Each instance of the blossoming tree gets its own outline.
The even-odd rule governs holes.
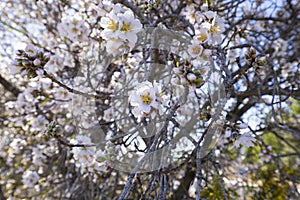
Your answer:
[[[299,158],[300,131],[298,127],[300,110],[299,69],[299,15],[300,7],[296,1],[279,2],[270,0],[262,1],[239,1],[121,0],[70,1],[46,0],[30,1],[10,0],[1,2],[0,33],[1,40],[0,107],[0,174],[0,199],[200,199],[296,199],[300,197]]]

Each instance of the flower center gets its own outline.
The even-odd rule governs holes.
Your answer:
[[[193,54],[199,54],[200,52],[200,47],[194,47],[192,50]]]
[[[202,42],[207,40],[207,35],[205,34],[200,34],[197,38],[198,40],[202,41]]]
[[[78,25],[78,21],[77,20],[73,20],[72,23],[74,26]]]
[[[72,32],[74,33],[78,33],[79,32],[79,28],[78,30],[75,26],[73,29],[72,27]]]
[[[218,25],[217,24],[212,26],[211,26],[209,31],[212,33],[218,33],[220,30]]]
[[[109,29],[113,30],[114,31],[118,30],[119,26],[118,28],[119,25],[118,22],[113,21],[115,20],[110,20],[110,22],[108,26],[106,27]]]
[[[142,95],[140,95],[140,96],[142,100],[145,105],[150,105],[152,101],[152,98],[151,98],[149,93]]]
[[[123,23],[121,30],[121,31],[126,32],[130,30],[130,22],[126,23]]]

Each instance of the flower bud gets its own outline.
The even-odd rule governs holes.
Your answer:
[[[193,81],[197,79],[196,75],[192,73],[188,73],[187,75],[187,79],[191,81]]]
[[[50,59],[51,54],[48,52],[44,54],[44,61],[48,62]]]
[[[195,86],[199,88],[200,87],[201,87],[204,81],[201,77],[199,78],[194,81]]]
[[[21,76],[25,76],[27,74],[27,70],[26,69],[21,72]]]
[[[22,66],[27,67],[31,67],[32,65],[32,63],[27,60],[23,60],[22,62]]]
[[[34,65],[36,66],[40,66],[41,62],[39,58],[38,60],[37,57],[33,62]]]

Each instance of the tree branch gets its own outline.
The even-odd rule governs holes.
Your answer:
[[[0,74],[0,84],[3,85],[4,89],[10,92],[16,97],[18,97],[18,96],[21,92],[18,88],[13,85],[3,77]]]

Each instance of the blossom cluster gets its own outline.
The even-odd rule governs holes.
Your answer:
[[[207,10],[207,7],[201,7],[202,11],[196,10],[195,6],[194,4],[190,4],[187,8],[186,12],[184,13],[192,24],[194,24],[196,33],[193,39],[194,42],[201,43],[207,43],[210,45],[217,45],[221,43],[222,41],[222,33],[224,32],[225,28],[225,20],[218,15],[215,11]]]
[[[35,171],[27,170],[29,171],[26,171],[23,175],[23,183],[28,187],[33,187],[39,180],[39,176],[37,172]]]
[[[101,16],[100,25],[104,29],[100,34],[102,38],[106,41],[106,51],[110,54],[115,54],[119,53],[119,49],[123,47],[128,47],[131,49],[134,47],[138,38],[136,34],[142,30],[142,25],[139,19],[135,18],[134,13],[130,10],[123,10],[119,4],[112,4],[108,2],[104,2],[99,6],[102,11],[106,12],[102,18]]]
[[[219,45],[222,41],[222,34],[225,29],[225,23],[224,19],[219,16],[216,12],[207,9],[207,7],[201,7],[201,11],[195,9],[195,5],[192,4],[187,7],[185,14],[190,22],[194,25],[195,29],[195,34],[192,39],[190,44],[188,47],[188,54],[192,61],[197,60],[201,62],[206,62],[210,56],[211,52],[208,47],[204,48],[205,44],[206,46]]]
[[[133,91],[130,93],[129,98],[130,105],[133,106],[132,112],[134,116],[140,119],[147,116],[150,112],[152,117],[155,117],[156,113],[157,112],[152,112],[150,111],[157,110],[158,110],[160,114],[162,112],[162,108],[161,104],[163,100],[162,99],[160,93],[161,95],[161,88],[159,84],[155,82],[152,85],[152,83],[148,81],[143,81],[145,82],[138,83]]]
[[[68,15],[62,18],[62,22],[59,24],[58,25],[58,29],[61,36],[65,37],[75,42],[84,42],[88,40],[89,33],[90,31],[87,27],[86,23],[85,22],[80,15]]]
[[[25,49],[26,50],[19,50],[17,51],[17,55],[18,57],[12,63],[9,67],[10,73],[12,74],[16,74],[20,73],[22,76],[26,75],[30,78],[33,78],[39,75],[43,75],[43,66],[48,62],[50,58],[50,54],[48,53],[44,53],[44,49],[36,49],[33,44],[28,44]]]
[[[206,72],[200,72],[200,70],[193,70],[192,67],[191,62],[190,64],[187,60],[185,63],[179,66],[174,67],[173,70],[178,77],[174,77],[176,78],[173,80],[174,83],[182,85],[190,85],[199,88],[204,83],[203,76],[203,74]]]
[[[30,44],[23,50],[18,51],[18,58],[10,67],[11,73],[32,76],[43,75],[44,69],[58,79],[65,77],[65,66],[73,71],[75,64],[72,56],[77,57],[88,55],[87,62],[82,62],[79,67],[83,68],[79,76],[63,82],[59,85],[51,79],[41,78],[39,83],[27,88],[19,95],[13,107],[24,114],[29,110],[35,114],[21,118],[13,125],[18,126],[35,133],[40,133],[52,118],[65,125],[66,141],[70,140],[72,163],[80,169],[81,174],[100,174],[109,167],[109,149],[99,150],[97,144],[87,132],[102,120],[108,123],[106,135],[116,136],[123,140],[119,133],[126,133],[126,140],[132,136],[138,138],[141,131],[137,130],[136,126],[148,124],[138,123],[146,119],[152,119],[157,129],[161,125],[159,116],[168,112],[175,102],[182,103],[172,117],[173,123],[166,128],[175,135],[179,129],[195,119],[204,124],[200,129],[201,123],[191,125],[190,137],[196,137],[199,130],[207,125],[209,120],[199,119],[199,112],[203,112],[206,116],[213,112],[205,110],[200,111],[201,107],[209,97],[204,95],[200,97],[195,95],[206,82],[205,75],[208,71],[209,62],[212,46],[220,44],[225,25],[223,20],[213,11],[196,12],[192,5],[188,14],[188,18],[195,27],[195,35],[192,39],[190,44],[179,60],[173,62],[166,73],[164,69],[157,73],[162,79],[154,77],[159,83],[145,76],[147,70],[139,64],[148,62],[142,52],[129,53],[125,55],[115,58],[113,65],[99,64],[97,59],[90,62],[89,58],[101,58],[102,49],[94,55],[95,51],[90,51],[81,43],[90,44],[97,50],[104,46],[108,54],[118,55],[129,49],[132,50],[138,42],[138,35],[142,29],[142,25],[140,21],[131,10],[105,0],[92,9],[97,10],[94,30],[98,29],[98,40],[93,43],[92,32],[86,18],[76,15],[67,15],[62,18],[61,22],[57,27],[60,34],[63,38],[50,40],[48,48],[57,55],[51,56]],[[104,91],[113,91],[115,96],[127,97],[124,99],[97,99],[92,106],[84,104],[88,101],[85,97],[71,92],[64,87],[59,87],[63,84],[67,85],[78,86],[79,90],[90,94],[96,90],[98,94]],[[234,145],[237,149],[240,145],[252,146],[256,139],[248,132],[236,136]],[[32,148],[32,162],[39,167],[44,165],[46,157],[42,150],[43,146]],[[27,171],[23,177],[23,183],[29,188],[39,183],[39,172]],[[77,43],[70,45],[71,56],[64,54],[60,47],[65,43],[71,43]],[[105,67],[109,68],[111,75],[106,86],[101,82],[108,75]],[[27,145],[17,139],[13,144],[19,143],[19,150]],[[44,98],[38,98],[33,94],[40,90]],[[93,63],[100,68],[99,73],[94,73]],[[79,136],[72,135],[74,127],[78,128]],[[155,72],[155,67],[149,65],[149,73]],[[13,114],[12,104],[10,104],[10,114]],[[85,79],[84,74],[89,74],[89,80]],[[81,85],[75,83],[79,80],[83,80]],[[141,139],[133,144],[138,146]],[[94,114],[96,109],[101,116]],[[36,107],[46,112],[41,113]],[[215,76],[218,81],[222,77]],[[168,92],[168,98],[163,97]],[[192,92],[187,89],[194,88]],[[218,90],[217,85],[213,90]],[[128,123],[131,119],[134,123]],[[76,48],[81,50],[76,52]],[[84,66],[88,62],[88,67]]]
[[[77,136],[69,142],[74,145],[83,145],[79,147],[73,147],[72,150],[73,155],[76,162],[76,165],[80,168],[82,173],[87,172],[97,173],[101,173],[107,169],[106,163],[105,160],[103,162],[99,162],[98,158],[96,158],[100,156],[104,157],[104,153],[100,150],[96,151],[95,143],[94,145],[91,141],[91,138],[85,135],[77,135]]]
[[[252,131],[244,131],[250,126],[246,123],[237,123],[231,128],[228,127],[225,132],[224,139],[227,140],[232,140],[234,143],[232,147],[230,148],[238,148],[242,145],[243,146],[249,147],[254,146],[254,144],[256,141],[256,139],[251,132]]]

